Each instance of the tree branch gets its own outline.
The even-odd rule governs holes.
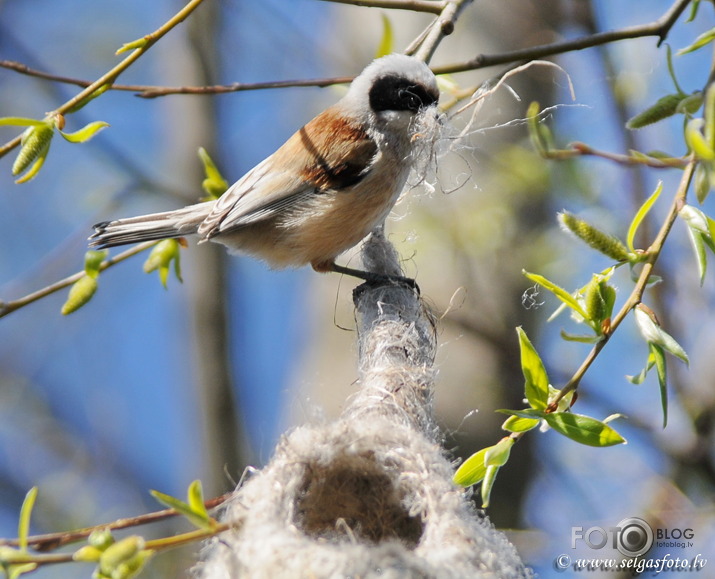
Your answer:
[[[466,62],[433,67],[434,74],[448,74],[537,59],[593,47],[622,40],[654,36],[660,37],[659,44],[664,41],[672,27],[691,0],[678,0],[662,17],[651,23],[591,35],[568,41],[543,45],[491,55],[480,55]],[[143,98],[153,98],[178,94],[193,94],[214,95],[253,90],[279,89],[294,87],[324,87],[352,82],[354,76],[301,80],[271,81],[251,83],[233,83],[225,85],[168,87],[145,85],[133,85],[111,84],[110,89],[132,92]],[[471,0],[451,0],[447,2],[414,1],[416,5],[429,5],[430,9],[422,11],[442,14],[419,39],[418,46],[425,46],[424,53],[420,50],[418,57],[428,60],[438,42],[444,35],[449,34],[459,11]],[[2,59],[0,66],[16,72],[44,79],[88,88],[96,84],[85,80],[61,76],[33,69],[21,63]],[[382,0],[394,8],[409,9],[410,0]],[[362,0],[323,0],[334,2],[361,5]],[[0,149],[0,157],[5,153],[10,143]],[[365,5],[375,6],[378,2],[366,2]],[[16,142],[12,146],[19,144],[19,136]]]
[[[369,7],[387,9],[394,9],[440,14],[444,8],[446,4],[450,3],[452,0],[379,0],[322,0],[327,2],[353,5],[361,7]]]
[[[99,78],[87,85],[85,89],[46,116],[57,116],[67,113],[87,99],[91,98],[97,91],[112,84],[120,75],[142,56],[160,39],[176,26],[188,17],[204,0],[190,0],[182,9],[155,31],[143,37],[143,42],[118,64]],[[20,144],[21,135],[3,145],[0,149],[0,158]]]
[[[655,36],[659,38],[659,45],[665,40],[670,30],[691,0],[677,0],[664,15],[655,21],[647,24],[623,28],[618,30],[596,33],[573,40],[526,48],[493,55],[479,55],[474,58],[463,63],[449,65],[435,68],[435,74],[455,73],[522,61],[527,61],[584,49],[628,39]]]
[[[5,316],[21,308],[50,295],[70,286],[87,274],[83,270],[78,272],[18,299],[8,302],[4,302],[0,299],[0,318]],[[99,268],[101,272],[159,243],[155,241],[149,241],[137,245],[121,253],[102,262]]]
[[[654,267],[662,252],[665,242],[681,208],[685,202],[694,171],[697,164],[696,160],[691,156],[689,164],[685,168],[678,190],[673,200],[669,211],[655,239],[646,251],[648,257],[644,263],[643,268],[634,288],[625,303],[611,321],[610,325],[602,340],[595,344],[584,361],[567,383],[550,403],[550,408],[556,408],[560,400],[570,393],[576,390],[581,380],[615,331],[627,316],[641,301]]]

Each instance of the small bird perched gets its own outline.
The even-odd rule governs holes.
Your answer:
[[[99,248],[197,234],[201,242],[209,240],[221,243],[231,250],[263,259],[274,269],[309,264],[318,272],[334,271],[372,280],[374,275],[336,265],[336,257],[359,242],[387,217],[402,191],[414,162],[419,120],[427,113],[436,119],[439,93],[434,75],[425,63],[407,55],[393,54],[373,61],[351,84],[348,92],[341,100],[318,115],[295,133],[275,152],[244,175],[218,199],[171,211],[99,223],[90,239],[90,246]]]

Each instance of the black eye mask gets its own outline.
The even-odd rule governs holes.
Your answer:
[[[439,96],[435,91],[429,90],[423,86],[403,77],[392,75],[387,75],[376,80],[369,93],[369,100],[371,108],[376,112],[390,110],[407,110],[415,112],[437,102]]]

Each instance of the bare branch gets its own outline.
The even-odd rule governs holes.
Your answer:
[[[598,46],[622,40],[654,36],[659,37],[659,44],[666,38],[671,28],[691,0],[678,0],[662,17],[652,23],[606,32],[593,34],[573,40],[543,45],[491,55],[480,55],[468,61],[433,68],[434,74],[448,74],[537,59]],[[354,77],[341,77],[301,80],[271,81],[251,83],[233,83],[225,85],[170,87],[146,85],[133,85],[111,84],[110,89],[132,92],[143,98],[153,98],[176,94],[198,94],[211,95],[253,90],[276,89],[294,87],[323,87],[351,82]],[[452,26],[459,12],[470,0],[456,0],[448,2],[435,2],[402,0],[376,0],[372,2],[360,0],[323,0],[358,5],[381,6],[383,2],[394,8],[421,10],[418,5],[430,5],[430,9],[425,11],[441,14],[406,52],[411,53],[417,50],[416,46],[424,46],[424,59],[428,59],[441,38],[450,33],[450,21]],[[1,60],[0,67],[38,78],[85,87],[97,84],[84,80],[56,75],[33,69],[15,61]],[[19,143],[19,137],[0,149],[0,157]],[[423,58],[422,48],[416,56]],[[414,4],[414,8],[407,7]]]
[[[593,34],[573,40],[526,48],[493,55],[480,55],[464,63],[445,66],[435,69],[435,74],[454,73],[522,61],[526,61],[589,48],[622,40],[654,36],[659,38],[658,45],[664,41],[670,30],[691,0],[678,0],[662,17],[648,24],[629,27],[617,30]]]
[[[190,0],[182,9],[155,31],[145,36],[133,51],[118,64],[98,79],[87,85],[85,89],[66,102],[55,110],[48,114],[48,116],[55,116],[67,113],[91,97],[99,90],[111,85],[117,78],[157,42],[172,29],[188,17],[204,0]],[[20,144],[21,137],[19,136],[0,147],[0,158]]]
[[[415,52],[414,56],[428,63],[438,45],[444,37],[450,35],[454,30],[455,24],[461,11],[472,0],[451,0],[444,5],[444,8],[436,19],[420,44],[419,49]]]
[[[369,7],[387,9],[396,9],[420,12],[426,12],[436,14],[440,14],[444,8],[451,0],[438,1],[426,0],[322,0],[328,2],[353,5],[363,7]]]

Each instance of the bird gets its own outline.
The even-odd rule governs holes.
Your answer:
[[[415,141],[419,139],[419,118],[437,118],[439,92],[435,75],[423,61],[409,55],[391,54],[374,60],[353,80],[344,96],[295,132],[286,142],[227,189],[219,198],[170,211],[97,223],[89,240],[90,247],[99,249],[146,241],[197,235],[200,242],[209,241],[221,243],[233,253],[246,254],[262,260],[275,269],[308,265],[318,272],[338,272],[371,281],[380,275],[338,265],[335,258],[356,245],[387,217],[404,189],[417,155]]]

